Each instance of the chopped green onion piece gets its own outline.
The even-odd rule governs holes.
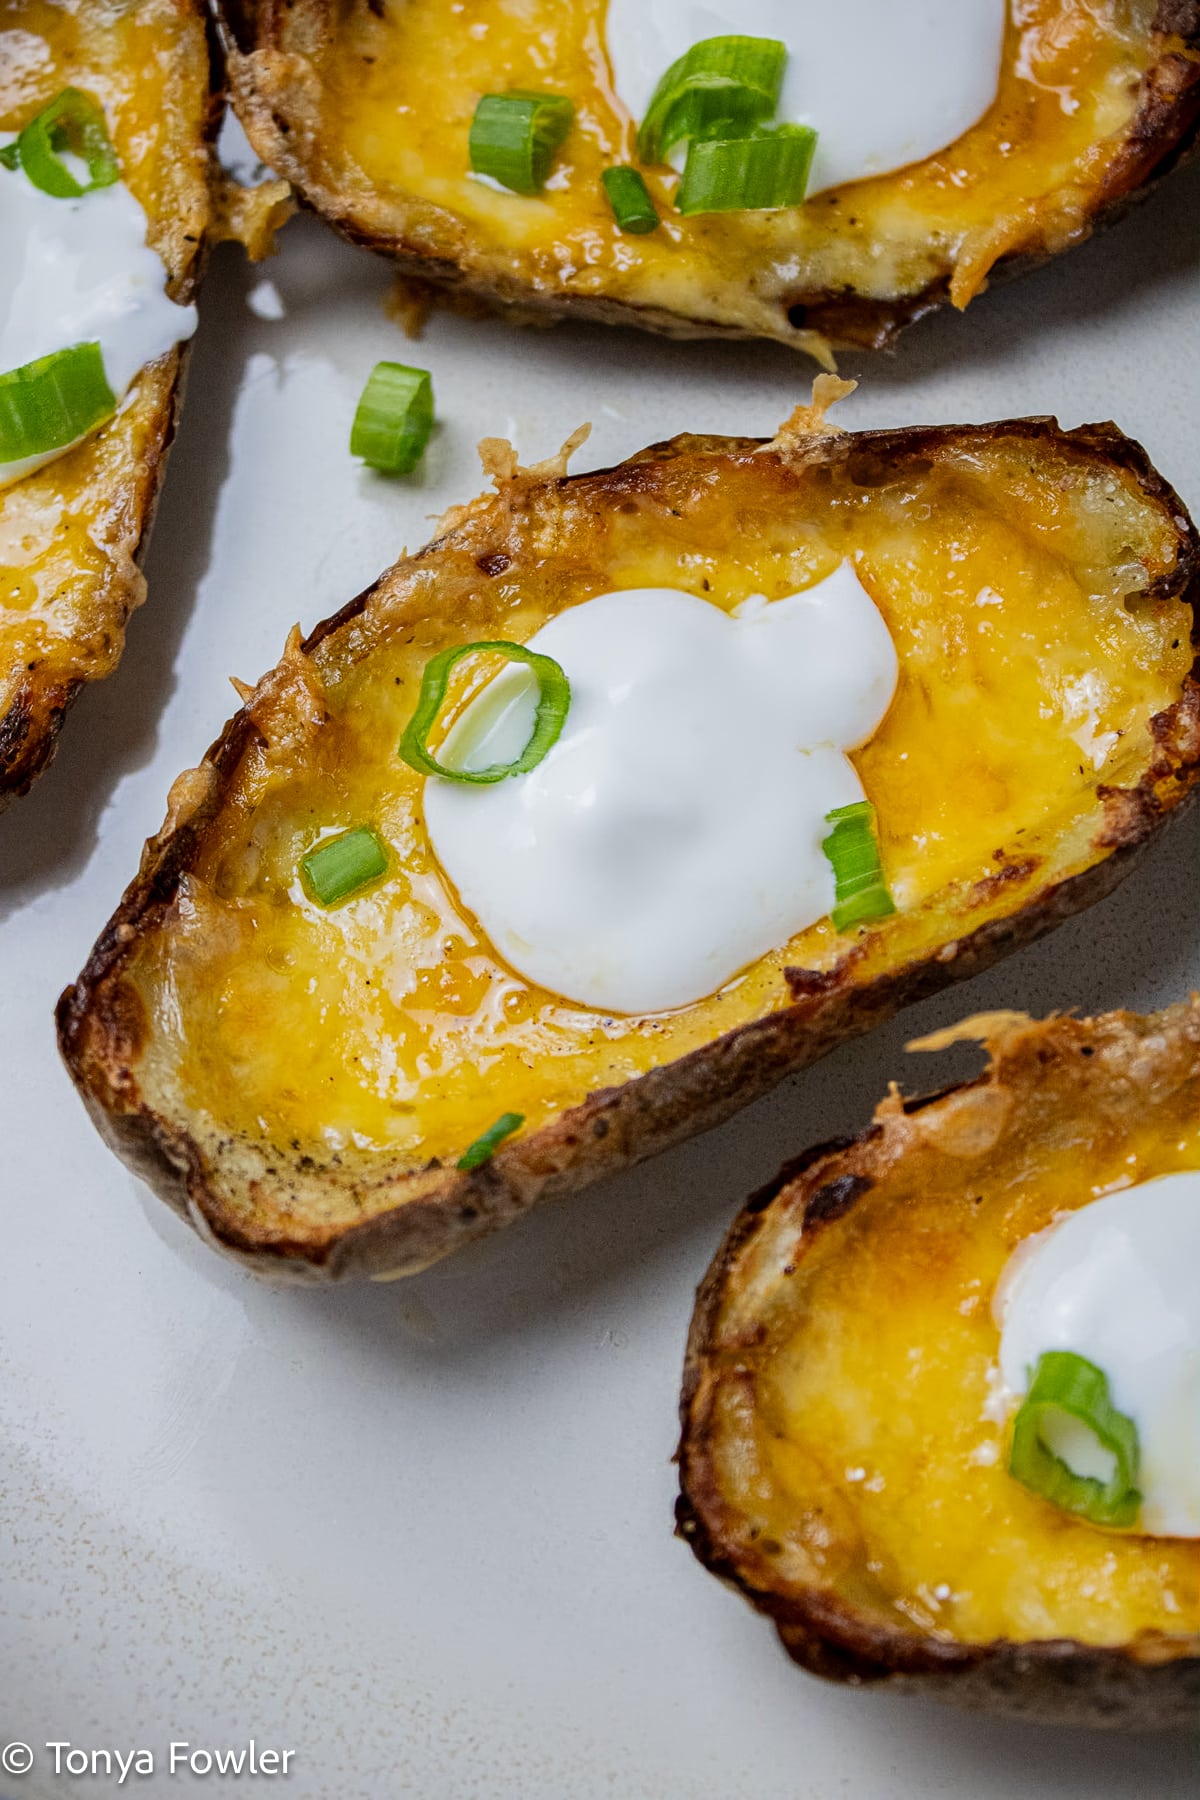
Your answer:
[[[524,1115],[516,1113],[506,1113],[473,1142],[458,1161],[457,1169],[468,1172],[477,1169],[490,1160],[501,1143],[519,1129],[524,1122]]]
[[[17,160],[34,186],[55,198],[77,198],[96,189],[114,184],[120,177],[120,168],[102,110],[91,97],[77,88],[67,87],[25,127],[4,155],[6,166],[15,168]],[[64,151],[86,163],[89,179],[83,184],[63,158]]]
[[[660,223],[659,216],[640,171],[624,164],[603,171],[602,182],[620,230],[633,234],[644,234],[655,229]]]
[[[825,816],[834,829],[823,841],[822,848],[834,871],[836,901],[830,917],[839,931],[868,920],[893,914],[896,909],[884,880],[875,830],[875,813],[869,802],[863,801],[835,809]]]
[[[371,467],[389,476],[408,474],[417,466],[432,433],[434,421],[433,384],[429,372],[384,360],[376,365],[364,388],[355,413],[350,440],[350,454],[360,457]]]
[[[785,44],[778,40],[732,35],[706,39],[695,44],[667,70],[656,88],[638,134],[638,158],[647,165],[665,161],[675,144],[715,130],[728,137],[744,135],[775,115],[788,53]]]
[[[544,187],[555,153],[566,136],[575,114],[572,102],[564,96],[520,90],[483,96],[479,102],[469,132],[469,152],[472,171],[489,177],[516,193],[533,196]]]
[[[1142,1498],[1137,1488],[1140,1454],[1137,1428],[1133,1420],[1118,1411],[1112,1403],[1107,1375],[1093,1363],[1069,1351],[1051,1351],[1041,1355],[1027,1394],[1015,1420],[1008,1469],[1016,1480],[1060,1509],[1084,1518],[1093,1524],[1119,1528],[1136,1525]],[[1048,1445],[1045,1434],[1053,1431],[1056,1422],[1070,1421],[1086,1429],[1115,1462],[1112,1477],[1106,1482],[1076,1474]]]
[[[0,165],[12,170],[19,169],[19,139],[14,139],[11,143],[0,148]]]
[[[420,773],[469,784],[491,784],[510,776],[526,773],[540,763],[558,739],[570,705],[570,682],[560,665],[552,659],[509,641],[482,641],[448,648],[431,658],[424,669],[417,708],[402,737],[399,747],[399,756]],[[538,697],[532,734],[519,757],[512,762],[492,764],[477,772],[451,768],[441,763],[429,750],[428,739],[444,701],[451,672],[460,659],[479,653],[495,653],[533,668],[538,684]]]
[[[748,210],[770,210],[798,206],[804,199],[818,136],[810,127],[783,125],[735,137],[693,139],[690,144],[676,203],[681,215]]]
[[[374,831],[361,825],[325,841],[302,859],[301,868],[304,884],[311,898],[324,908],[330,908],[386,873],[388,866],[386,850]]]
[[[99,343],[89,341],[58,351],[0,375],[0,464],[19,461],[71,446],[114,412],[117,402],[107,380]]]

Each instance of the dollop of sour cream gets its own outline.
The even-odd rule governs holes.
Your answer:
[[[836,892],[831,867],[821,848],[828,811],[865,798],[847,752],[871,737],[888,709],[897,679],[897,657],[887,626],[849,563],[812,588],[773,603],[754,598],[733,612],[672,588],[610,592],[562,612],[529,640],[529,647],[558,661],[571,683],[571,704],[560,738],[531,772],[476,788],[433,777],[425,785],[425,820],[435,854],[500,955],[534,983],[597,1011],[642,1014],[682,1007],[712,993],[742,969],[831,911]],[[492,682],[456,723],[440,754],[451,766],[472,769],[515,759],[530,736],[536,690],[515,664]]]
[[[120,182],[68,200],[39,191],[21,169],[0,170],[0,373],[83,342],[99,341],[109,387],[120,402],[142,368],[194,334],[198,320],[195,306],[176,304],[165,293],[166,270],[158,254],[147,245],[147,215],[127,187]],[[0,489],[66,452],[70,445],[45,454],[0,464]],[[11,134],[1,134],[0,143],[11,142]]]
[[[694,0],[608,0],[607,43],[617,94],[639,123],[663,73],[696,42],[715,36],[737,34],[781,40],[789,49],[777,120],[812,126],[818,134],[809,194],[906,167],[943,149],[978,122],[997,97],[1008,0],[742,0],[703,5]]]
[[[1143,1502],[1138,1530],[1151,1535],[1200,1538],[1200,1172],[1187,1170],[1106,1195],[1071,1214],[1015,1251],[998,1285],[994,1310],[1001,1328],[1000,1370],[1011,1397],[1023,1396],[1040,1356],[1048,1350],[1066,1350],[1088,1359],[1107,1375],[1112,1403],[1135,1422],[1139,1435]],[[1090,1432],[1069,1433],[1050,1447],[1078,1474],[1106,1481],[1112,1473],[1112,1460]]]

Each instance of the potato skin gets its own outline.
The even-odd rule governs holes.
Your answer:
[[[111,473],[78,450],[70,458],[86,462],[82,473],[55,498],[64,517],[87,517],[104,549],[104,563],[78,595],[81,611],[77,636],[55,637],[46,652],[31,661],[0,716],[0,810],[27,790],[52,759],[65,715],[85,683],[109,675],[118,662],[128,617],[146,596],[140,565],[146,549],[160,485],[182,400],[188,345],[184,343],[144,370],[123,413],[96,435],[98,454],[108,455],[98,441],[112,440]],[[175,80],[188,89],[186,107],[161,106],[172,148],[182,165],[187,150],[207,163],[221,115],[221,96],[215,58],[210,55],[209,22],[203,0],[170,0],[162,11],[162,53]],[[203,218],[187,217],[176,200],[166,200],[160,217],[150,207],[151,226],[168,271],[170,296],[181,303],[193,299],[202,273],[209,209],[206,201]],[[84,46],[103,66],[119,54],[104,48],[104,26],[84,18]],[[26,482],[0,493],[0,512],[18,508]],[[142,438],[140,450],[124,456],[121,434],[137,430]],[[64,30],[75,24],[80,7],[65,7]],[[55,68],[56,77],[72,73],[69,58]],[[21,7],[11,10],[9,24],[21,24]],[[134,89],[138,76],[122,68]],[[84,606],[92,610],[87,624],[81,619]],[[50,464],[48,474],[64,465]]]
[[[281,107],[253,63],[256,54],[275,55],[299,68],[302,58],[289,55],[295,41],[320,45],[337,29],[331,0],[215,0],[233,103],[259,155],[344,237],[395,259],[406,277],[454,290],[465,299],[513,309],[517,317],[567,318],[634,326],[675,337],[774,338],[828,361],[831,348],[880,349],[890,346],[907,326],[950,302],[955,269],[952,260],[921,289],[882,297],[859,294],[847,285],[795,285],[779,297],[778,324],[733,323],[707,316],[701,296],[693,309],[676,311],[610,295],[584,294],[523,278],[498,253],[464,254],[471,230],[449,212],[414,203],[383,224],[383,206],[359,192],[342,191],[315,172],[304,150],[305,126]],[[1124,133],[1122,147],[1084,213],[1067,232],[1048,219],[1021,249],[1007,252],[991,265],[989,282],[1024,273],[1115,220],[1194,148],[1200,111],[1200,0],[1160,0],[1151,31],[1155,53],[1143,79],[1136,113]],[[321,91],[315,66],[304,75],[306,109]]]
[[[66,715],[86,683],[110,675],[116,663],[108,656],[94,659],[83,644],[68,670],[57,671],[46,662],[27,673],[0,718],[0,812],[27,792],[53,759]],[[131,479],[124,485],[120,500],[131,525],[129,548],[122,547],[121,559],[107,574],[105,605],[111,630],[122,642],[129,617],[145,600],[145,580],[141,573],[168,453],[175,434],[184,392],[188,347],[183,345],[168,355],[154,371],[142,376],[156,385],[153,451],[142,459]]]
[[[147,1050],[150,1026],[124,973],[142,939],[159,927],[221,808],[257,726],[246,708],[231,720],[198,769],[176,782],[163,830],[146,845],[141,867],[76,982],[60,998],[57,1016],[61,1052],[97,1127],[114,1150],[207,1239],[257,1272],[295,1281],[322,1282],[414,1272],[514,1219],[540,1201],[577,1189],[716,1124],[796,1070],[950,981],[971,975],[1113,890],[1157,830],[1200,783],[1200,660],[1196,661],[1180,700],[1152,723],[1159,754],[1137,788],[1102,790],[1095,864],[1039,891],[1020,910],[986,921],[930,958],[912,961],[870,981],[855,980],[853,951],[828,973],[788,970],[793,1002],[620,1086],[599,1089],[542,1128],[503,1146],[491,1161],[471,1174],[433,1164],[416,1173],[384,1169],[375,1180],[390,1202],[355,1225],[322,1223],[322,1173],[294,1160],[271,1174],[285,1183],[290,1215],[304,1220],[304,1230],[255,1230],[229,1209],[181,1099],[173,1120],[156,1113],[140,1092],[138,1065]],[[962,430],[987,439],[1016,435],[1074,448],[1134,475],[1143,492],[1163,502],[1179,533],[1180,558],[1169,584],[1192,607],[1192,646],[1200,652],[1200,544],[1181,504],[1137,447],[1108,424],[1066,433],[1044,418],[981,427],[812,435],[792,444],[791,453],[808,463],[921,455],[958,443]],[[632,483],[654,490],[656,464],[701,453],[752,451],[756,441],[684,438],[646,452],[616,469],[580,477],[519,475],[551,497],[577,482],[621,496]],[[495,549],[497,502],[485,501],[465,510],[416,560],[436,559],[444,545],[466,546],[476,560]],[[334,634],[352,629],[376,590],[369,589],[316,629],[299,649],[308,654]],[[229,1177],[251,1191],[261,1174],[248,1150],[224,1138],[218,1147]]]
[[[986,1015],[960,1035],[985,1039],[994,1060],[982,1076],[923,1099],[885,1102],[862,1135],[817,1146],[785,1166],[776,1179],[752,1196],[733,1225],[699,1288],[688,1339],[681,1399],[677,1531],[702,1563],[772,1620],[788,1654],[809,1673],[854,1686],[878,1685],[1023,1720],[1107,1728],[1147,1729],[1200,1723],[1200,1640],[1147,1637],[1116,1649],[1065,1638],[981,1643],[948,1641],[873,1621],[831,1592],[777,1582],[769,1562],[737,1536],[737,1506],[723,1483],[715,1447],[715,1400],[721,1380],[728,1381],[732,1336],[751,1344],[756,1333],[745,1306],[730,1318],[745,1287],[742,1263],[771,1233],[785,1206],[791,1225],[803,1221],[799,1248],[788,1252],[794,1267],[830,1225],[844,1217],[904,1156],[908,1120],[920,1111],[923,1135],[936,1139],[942,1115],[951,1116],[956,1096],[987,1089],[1017,1098],[1004,1127],[1005,1137],[1023,1129],[1022,1090],[1051,1088],[1056,1105],[1120,1118],[1154,1077],[1200,1081],[1200,996],[1148,1017],[1118,1011],[1091,1019],[1053,1018],[1037,1024],[1018,1015]],[[748,1405],[753,1405],[754,1375],[744,1369]]]

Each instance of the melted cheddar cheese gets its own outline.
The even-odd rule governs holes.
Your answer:
[[[996,1286],[1013,1249],[1061,1215],[1116,1187],[1200,1165],[1200,1121],[1195,1080],[1157,1108],[1147,1092],[1140,1126],[1087,1112],[1005,1140],[1003,1152],[974,1158],[972,1144],[930,1140],[817,1239],[782,1296],[770,1354],[759,1363],[757,1410],[749,1439],[732,1388],[721,1410],[731,1435],[722,1454],[760,1529],[790,1568],[820,1582],[865,1614],[931,1636],[970,1642],[1072,1638],[1095,1646],[1132,1644],[1141,1633],[1200,1634],[1200,1543],[1103,1531],[1053,1508],[1007,1475],[1008,1419],[994,1403],[1000,1335],[991,1310]],[[764,1482],[752,1499],[745,1481],[753,1462]]]

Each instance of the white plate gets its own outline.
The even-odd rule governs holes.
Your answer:
[[[150,593],[117,676],[83,697],[49,776],[0,822],[0,1100],[6,1216],[0,1276],[0,1735],[34,1747],[34,1773],[0,1783],[0,1795],[238,1794],[270,1783],[168,1776],[169,1743],[233,1750],[247,1741],[294,1752],[288,1788],[306,1800],[868,1800],[1195,1796],[1197,1745],[1181,1735],[1113,1740],[975,1721],[926,1705],[824,1687],[791,1667],[766,1624],[704,1573],[671,1534],[676,1393],[692,1291],[739,1201],[791,1152],[863,1123],[891,1076],[929,1088],[957,1064],[904,1057],[904,1039],[982,1007],[1150,1007],[1182,995],[1200,976],[1200,809],[1173,831],[1115,897],[983,978],[926,1004],[779,1090],[729,1126],[404,1284],[322,1294],[258,1286],[204,1249],[100,1144],[56,1059],[50,1015],[160,820],[170,779],[199,758],[234,704],[226,676],[253,677],[274,661],[293,620],[311,627],[427,534],[429,516],[480,487],[474,441],[503,432],[527,461],[550,452],[586,417],[595,430],[577,466],[602,465],[678,430],[768,433],[807,391],[812,367],[780,348],[689,346],[598,330],[525,331],[435,314],[420,344],[407,344],[381,310],[390,271],[302,218],[260,271],[222,251],[205,290],[188,400],[148,563]],[[1055,413],[1067,424],[1113,415],[1192,501],[1200,504],[1197,266],[1200,168],[1191,169],[1105,240],[906,338],[896,358],[851,365],[865,383],[839,416],[856,427]],[[390,484],[358,471],[345,450],[354,402],[368,369],[382,355],[431,367],[442,422],[419,480]],[[55,1777],[48,1742],[155,1755],[155,1777]]]

